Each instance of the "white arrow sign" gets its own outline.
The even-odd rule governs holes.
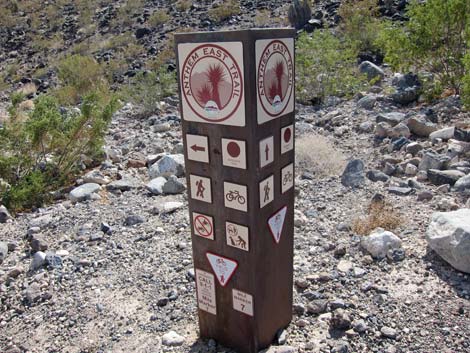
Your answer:
[[[220,285],[224,286],[228,283],[238,266],[238,263],[234,260],[226,258],[222,256],[207,252],[206,256],[220,284]]]
[[[287,210],[287,206],[285,206],[282,208],[269,218],[268,223],[269,229],[276,243],[279,243],[281,236]]]

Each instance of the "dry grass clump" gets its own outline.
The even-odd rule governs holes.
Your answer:
[[[239,2],[235,0],[227,0],[222,3],[215,5],[208,10],[208,14],[210,18],[218,22],[223,21],[235,15],[240,14],[240,9]]]
[[[393,231],[400,225],[403,223],[403,219],[400,213],[394,209],[392,205],[384,201],[372,201],[367,210],[367,214],[363,216],[359,216],[354,219],[352,223],[352,229],[356,234],[363,235],[368,235],[375,229],[379,227],[389,231]]]
[[[155,10],[148,20],[148,22],[151,26],[156,27],[164,24],[168,22],[171,18],[166,10]]]
[[[184,12],[188,10],[192,5],[192,1],[188,0],[178,0],[176,4],[176,9],[179,11]]]
[[[342,173],[346,164],[346,156],[339,150],[335,146],[327,137],[314,133],[310,133],[305,135],[304,135],[296,140],[296,157],[298,166],[315,174],[326,176],[336,176]]]

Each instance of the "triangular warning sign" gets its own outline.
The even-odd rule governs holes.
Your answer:
[[[238,263],[234,260],[226,258],[222,256],[207,252],[206,256],[220,284],[220,285],[224,286],[228,283],[238,266]]]
[[[279,210],[268,219],[268,226],[271,233],[275,242],[279,244],[281,236],[287,210],[287,206],[285,206]]]

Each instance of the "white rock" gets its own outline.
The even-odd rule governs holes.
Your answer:
[[[175,154],[169,155],[164,156],[155,163],[149,168],[149,175],[152,179],[156,178],[160,176],[168,177],[172,175],[179,177],[183,177],[185,172],[184,157],[182,154]]]
[[[101,185],[105,185],[111,182],[110,178],[106,176],[105,176],[97,170],[93,170],[86,174],[83,178],[84,183],[93,183]]]
[[[446,127],[448,128],[444,128],[431,133],[428,137],[432,140],[439,139],[446,140],[450,139],[454,137],[454,132],[455,128],[453,127]]]
[[[418,168],[414,165],[410,163],[408,163],[405,168],[405,173],[406,175],[413,176],[417,174],[418,170]]]
[[[184,337],[180,335],[173,331],[171,331],[167,333],[162,337],[162,344],[166,346],[180,346],[184,343],[185,339]]]
[[[163,177],[159,177],[152,179],[146,186],[146,188],[153,194],[157,195],[161,195],[163,192],[163,187],[167,181],[167,179]]]
[[[401,247],[401,240],[393,233],[385,230],[381,228],[376,228],[368,237],[363,237],[361,241],[361,245],[372,257],[377,258],[384,258],[390,249],[397,249]]]
[[[289,346],[272,346],[267,350],[261,352],[268,353],[293,353],[297,352],[297,349],[295,347]]]
[[[80,202],[85,200],[90,199],[91,195],[101,189],[100,185],[95,183],[86,183],[74,189],[70,192],[69,197],[72,202]]]
[[[44,266],[44,265],[46,261],[46,255],[45,253],[41,251],[37,251],[34,255],[30,267],[31,270],[34,271]]]
[[[470,208],[464,208],[450,212],[438,212],[433,214],[426,233],[426,238],[430,247],[446,261],[455,268],[466,273],[470,273]]]

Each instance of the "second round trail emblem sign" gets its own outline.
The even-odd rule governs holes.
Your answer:
[[[183,118],[188,121],[192,121],[235,126],[245,126],[244,86],[243,67],[243,45],[239,42],[221,42],[219,43],[187,43],[178,45],[180,74],[180,83],[182,100]]]
[[[294,84],[294,42],[292,38],[287,39],[265,40],[256,40],[257,76],[257,88],[258,104],[257,109],[259,125],[276,118],[292,112],[294,109],[294,94],[293,90]]]

